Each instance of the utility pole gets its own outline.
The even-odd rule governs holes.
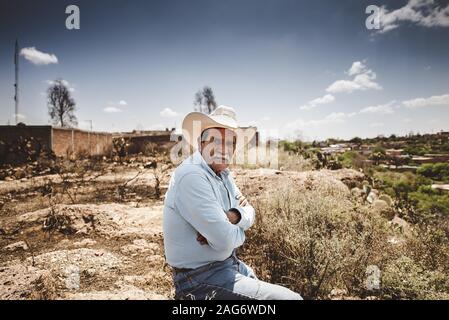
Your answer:
[[[15,104],[15,122],[16,126],[18,124],[19,104],[19,87],[18,89],[19,83],[19,50],[18,41],[16,38],[15,47],[15,53],[14,57],[15,69],[15,85],[14,83],[15,91],[15,98],[14,96]]]

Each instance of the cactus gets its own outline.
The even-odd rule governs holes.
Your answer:
[[[384,200],[377,199],[373,201],[372,206],[374,210],[385,218],[389,220],[391,220],[394,218],[395,214],[395,213],[391,206]]]
[[[379,200],[383,200],[384,201],[390,206],[394,205],[393,204],[393,199],[388,195],[384,194],[380,196],[379,199]]]
[[[371,187],[369,184],[363,184],[363,192],[367,195],[369,195],[371,191],[372,188]]]

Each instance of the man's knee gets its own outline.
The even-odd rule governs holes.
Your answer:
[[[259,294],[258,295],[260,299],[265,300],[303,300],[301,295],[285,287],[261,281]]]

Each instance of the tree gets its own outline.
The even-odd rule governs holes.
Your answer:
[[[212,88],[206,86],[201,90],[200,90],[195,94],[194,105],[196,106],[195,110],[201,112],[208,114],[212,113],[217,107],[217,103],[216,103]]]
[[[63,127],[69,127],[77,125],[77,119],[74,113],[76,104],[74,100],[71,96],[70,92],[66,85],[64,80],[59,79],[54,81],[52,85],[48,88],[47,92],[48,96],[48,102],[49,114],[54,124]]]

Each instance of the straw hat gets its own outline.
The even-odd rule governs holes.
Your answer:
[[[212,128],[222,128],[229,129],[235,132],[237,136],[237,148],[247,145],[253,138],[256,132],[256,128],[252,127],[244,128],[240,128],[237,122],[235,110],[231,107],[220,105],[209,115],[199,112],[192,112],[186,115],[183,121],[182,126],[183,134],[185,141],[196,149],[198,146],[198,138],[205,129]]]

